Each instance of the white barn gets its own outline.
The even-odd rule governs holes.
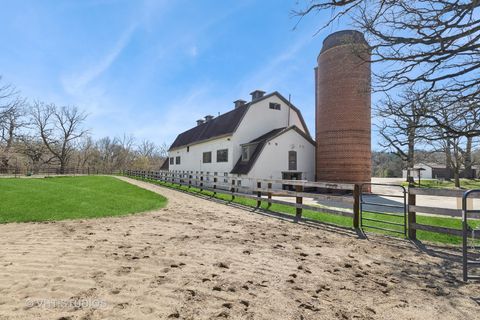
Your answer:
[[[315,143],[310,134],[299,109],[277,92],[266,95],[263,91],[257,90],[251,93],[253,99],[248,103],[242,100],[236,100],[234,109],[215,118],[207,115],[204,120],[198,120],[196,126],[178,135],[169,150],[169,171],[188,174],[204,174],[234,177],[241,186],[252,186],[254,179],[280,179],[315,180]]]

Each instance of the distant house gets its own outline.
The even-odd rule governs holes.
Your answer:
[[[413,178],[417,179],[419,178],[418,173],[421,179],[453,179],[454,175],[453,169],[447,169],[446,165],[431,163],[417,163],[414,167],[410,174]],[[477,176],[477,172],[473,167],[471,172],[466,172],[466,170],[461,170],[460,174],[460,178],[473,178]],[[407,177],[407,170],[403,170],[403,178],[406,179]]]
[[[253,99],[249,102],[241,100],[234,101],[234,109],[217,117],[206,116],[204,120],[198,120],[196,126],[178,135],[169,150],[169,171],[189,174],[205,174],[221,176],[233,176],[238,178],[237,183],[241,185],[251,184],[254,179],[292,179],[315,180],[315,163],[315,143],[309,132],[299,109],[277,92],[266,94],[262,91],[257,90],[251,93]]]

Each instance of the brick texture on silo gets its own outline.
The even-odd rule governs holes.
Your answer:
[[[316,177],[318,181],[351,182],[356,183],[371,182],[371,74],[368,45],[360,32],[347,30],[334,33],[325,39],[322,50],[318,58],[318,65],[315,71],[316,81],[316,140],[317,144],[316,161]]]

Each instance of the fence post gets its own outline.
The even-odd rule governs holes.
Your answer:
[[[261,189],[261,182],[258,182],[257,180],[257,207],[258,209],[261,205],[261,198],[262,194],[261,190],[258,189]]]
[[[235,181],[236,180],[232,179],[232,184],[231,191],[232,195],[231,193],[232,198],[231,200],[232,202],[235,198]]]
[[[267,192],[268,200],[268,204],[267,208],[270,208],[272,204],[271,199],[272,201],[272,193],[271,191],[272,187],[272,183],[268,183],[267,185],[268,193]]]
[[[200,192],[204,191],[203,190],[203,182],[204,178],[202,173],[200,176]]]
[[[189,179],[188,186],[189,190],[191,188],[192,180],[191,182],[192,177],[193,176],[189,174]]]
[[[213,196],[216,197],[217,191],[216,193],[217,183],[217,178],[215,175],[214,179],[213,183],[214,181],[213,190],[214,188]]]
[[[353,210],[353,227],[357,230],[360,226],[360,196],[361,192],[359,183],[354,185],[353,195],[354,199]]]
[[[296,222],[300,221],[300,220],[302,216],[303,208],[301,207],[296,207],[296,213],[295,220]],[[296,202],[297,206],[298,204],[302,205],[303,203],[303,197],[302,197],[297,194],[296,197]],[[303,192],[303,186],[299,185],[297,185],[295,186],[295,190],[298,194],[299,193]]]
[[[409,239],[414,240],[416,240],[416,230],[413,226],[414,223],[416,223],[416,212],[410,209],[410,206],[412,206],[416,205],[416,195],[411,193],[410,191],[410,187],[409,186],[408,193],[408,235]]]

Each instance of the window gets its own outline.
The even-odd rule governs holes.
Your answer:
[[[220,149],[222,150],[217,150],[217,162],[228,162],[228,149]]]
[[[212,152],[204,152],[203,155],[203,163],[211,163],[212,161]]]
[[[297,170],[297,152],[295,151],[289,151],[288,156],[288,170]]]
[[[275,110],[281,110],[281,105],[278,103],[270,102],[269,104],[269,108]]]
[[[248,146],[243,146],[242,149],[242,161],[247,161],[250,159],[250,155],[249,152],[250,154],[249,150],[250,151]]]
[[[178,165],[182,164],[181,163],[181,157],[179,156],[177,156],[175,160],[175,164]]]
[[[172,156],[170,159],[170,165],[173,165],[174,163],[174,159]]]

